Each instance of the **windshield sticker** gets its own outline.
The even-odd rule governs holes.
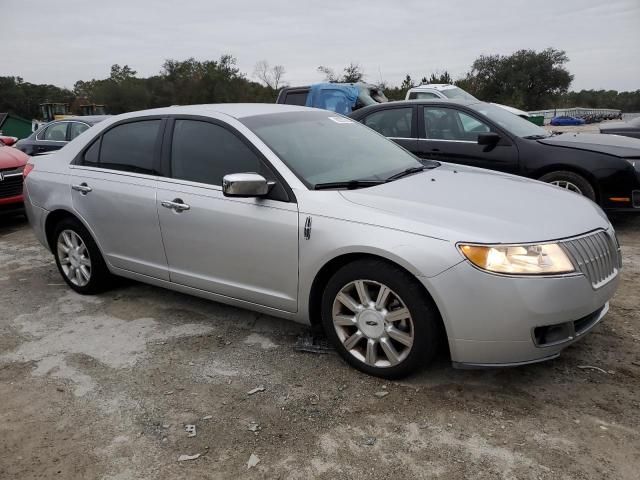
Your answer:
[[[346,118],[330,116],[328,118],[336,123],[343,124],[349,124],[354,122]]]

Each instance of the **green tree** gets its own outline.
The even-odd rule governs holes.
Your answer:
[[[483,55],[474,61],[471,70],[467,75],[464,83],[472,94],[485,101],[503,103],[527,110],[533,110],[552,106],[559,97],[567,92],[573,78],[564,65],[569,61],[565,51],[548,48],[540,52],[532,50],[520,50],[510,55]]]

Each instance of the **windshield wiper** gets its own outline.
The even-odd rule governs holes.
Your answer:
[[[532,135],[521,137],[525,139],[530,139],[534,140],[547,138],[552,135],[534,134],[536,135]]]
[[[425,166],[420,166],[416,167],[411,167],[404,170],[389,177],[385,180],[385,182],[389,182],[412,174],[421,172],[427,169],[427,167]],[[433,168],[435,167],[430,167]]]
[[[315,185],[313,190],[331,189],[338,188],[353,189],[369,187],[377,185],[384,183],[384,180],[350,180],[346,181],[342,181],[321,183]]]

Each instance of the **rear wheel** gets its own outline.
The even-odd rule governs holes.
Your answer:
[[[102,291],[110,284],[111,276],[98,248],[87,229],[77,219],[67,218],[57,224],[53,236],[54,242],[52,246],[58,269],[66,283],[75,291],[82,294],[90,294]]]
[[[329,281],[323,294],[322,309],[322,318],[325,331],[344,360],[356,368],[369,374],[387,378],[396,378],[408,375],[416,369],[429,363],[436,354],[438,335],[438,312],[417,281],[406,271],[382,261],[373,259],[353,262],[339,269]]]
[[[596,198],[595,192],[589,181],[582,176],[576,173],[568,171],[557,171],[548,173],[539,178],[539,180],[573,192],[584,196],[595,202]]]

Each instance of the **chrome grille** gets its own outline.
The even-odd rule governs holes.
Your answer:
[[[594,288],[598,288],[606,283],[616,275],[621,266],[621,262],[620,249],[614,235],[604,231],[599,231],[590,234],[561,242],[577,269],[587,277]]]
[[[15,168],[13,169],[0,169],[0,198],[5,198],[20,195],[22,194],[23,186],[23,175],[21,171]]]

